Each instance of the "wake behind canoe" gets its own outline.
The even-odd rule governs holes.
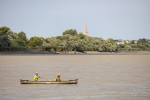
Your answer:
[[[73,80],[61,81],[62,82],[56,81],[38,81],[24,80],[20,79],[20,83],[23,84],[77,84],[78,83],[78,79]]]

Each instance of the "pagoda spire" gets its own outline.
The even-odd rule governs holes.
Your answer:
[[[84,32],[83,34],[87,36],[88,36],[87,25],[85,21],[85,25]]]

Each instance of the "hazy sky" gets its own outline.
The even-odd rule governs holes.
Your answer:
[[[78,33],[84,31],[85,21],[86,21],[89,34],[89,36],[96,37],[100,37],[104,39],[112,38],[115,39],[121,39],[126,40],[126,39],[130,40],[134,39],[135,40],[141,38],[145,38],[150,39],[150,0],[0,0],[0,27],[5,26],[9,27],[12,31],[17,32],[24,31],[29,39],[30,37],[37,36],[47,38],[47,37],[56,36],[61,36],[64,31],[70,29],[76,29]]]

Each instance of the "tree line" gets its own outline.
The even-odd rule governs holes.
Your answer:
[[[114,40],[110,38],[106,40],[105,40],[101,38],[97,38],[84,35],[81,33],[76,33],[78,32],[74,29],[67,30],[63,32],[62,36],[52,37],[48,38],[38,37],[36,36],[32,37],[28,40],[25,33],[23,31],[18,33],[14,32],[8,27],[4,26],[5,27],[0,27],[0,50],[2,50],[7,47],[9,48],[13,47],[14,48],[22,47],[23,48],[40,48],[44,50],[45,50],[46,47],[55,47],[66,48],[71,51],[73,50],[82,51],[82,52],[87,51],[91,51],[108,52],[115,52],[119,50],[121,50],[121,48],[129,48],[132,46],[128,44],[121,45],[117,45]],[[141,45],[143,45],[145,40],[140,40],[137,42]],[[140,44],[141,43],[143,44]]]

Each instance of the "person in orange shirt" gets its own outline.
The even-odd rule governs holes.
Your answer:
[[[60,74],[58,74],[57,78],[56,76],[56,81],[60,81],[59,82],[63,80],[60,80]]]

